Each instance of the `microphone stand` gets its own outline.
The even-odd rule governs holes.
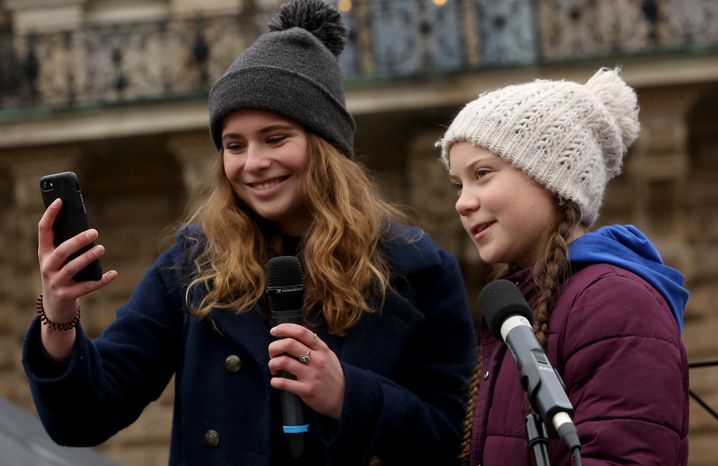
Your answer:
[[[528,448],[532,450],[535,458],[536,466],[550,466],[550,463],[547,448],[549,440],[544,423],[539,415],[539,414],[532,412],[526,417],[526,429],[528,444]]]
[[[705,402],[701,397],[696,394],[693,390],[689,389],[689,395],[701,406],[709,413],[715,418],[718,419],[718,413]],[[689,369],[692,368],[698,368],[705,367],[718,366],[718,360],[711,360],[707,361],[703,361],[691,363],[688,364]]]

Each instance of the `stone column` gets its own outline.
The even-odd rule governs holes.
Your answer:
[[[199,132],[176,134],[172,135],[167,138],[167,146],[169,150],[180,163],[182,170],[182,176],[185,189],[189,202],[194,203],[197,201],[196,196],[204,180],[206,180],[213,162],[214,158],[218,156],[209,136],[208,132],[204,131]]]
[[[476,6],[474,2],[468,1],[462,1],[459,7],[461,11],[460,16],[462,19],[462,29],[464,40],[466,65],[471,68],[478,67],[482,60],[481,51],[481,44],[482,40],[479,31],[479,19],[476,14]]]
[[[408,202],[416,212],[419,225],[432,236],[437,243],[454,254],[460,263],[463,273],[463,278],[473,306],[479,289],[486,280],[487,266],[481,262],[476,247],[464,230],[454,206],[458,197],[452,188],[447,170],[439,160],[439,152],[433,145],[444,133],[433,129],[417,134],[409,145],[409,154],[407,162],[408,184]]]
[[[687,115],[696,97],[695,89],[650,89],[641,92],[640,100],[641,108],[641,133],[626,163],[626,170],[633,185],[633,218],[657,244],[666,262],[678,268],[690,278],[693,268],[693,263],[687,242],[685,206],[686,183],[689,170],[688,135]]]
[[[356,51],[359,55],[359,74],[369,76],[374,75],[376,66],[374,55],[374,41],[370,21],[372,4],[369,2],[354,2],[350,4],[354,11],[355,19],[355,28],[357,50]]]
[[[20,363],[21,357],[20,353],[22,337],[34,316],[35,299],[40,291],[40,282],[37,255],[37,224],[44,209],[39,188],[39,178],[46,174],[74,169],[81,152],[75,146],[55,149],[35,149],[0,153],[0,178],[12,188],[4,192],[5,204],[0,212],[1,227],[0,232],[0,377],[3,381],[3,395],[28,408],[32,405],[30,396]]]
[[[2,154],[2,166],[10,175],[13,183],[12,206],[8,210],[13,220],[4,226],[10,231],[8,249],[13,252],[9,262],[13,264],[18,283],[23,281],[27,286],[13,286],[12,291],[17,293],[15,302],[27,303],[27,293],[33,295],[39,292],[39,279],[27,281],[21,278],[37,271],[37,224],[44,210],[41,195],[39,191],[39,178],[46,174],[77,169],[77,163],[81,155],[80,148],[75,146],[48,149],[19,150]],[[34,282],[34,287],[28,286]]]
[[[458,256],[462,256],[461,226],[454,208],[456,197],[452,190],[447,171],[438,159],[438,152],[434,147],[434,142],[441,137],[441,133],[434,131],[426,131],[415,136],[409,145],[409,156],[407,161],[408,183],[408,201],[417,214],[417,218],[424,229],[442,246],[454,252]]]

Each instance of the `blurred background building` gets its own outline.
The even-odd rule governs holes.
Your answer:
[[[433,145],[461,106],[484,90],[538,78],[586,81],[600,66],[622,66],[624,78],[637,89],[641,106],[642,133],[626,159],[624,174],[610,184],[600,223],[634,223],[654,238],[668,263],[684,271],[691,294],[683,335],[691,362],[718,359],[718,84],[718,1],[706,0],[341,0],[336,2],[351,32],[342,60],[349,107],[358,122],[356,146],[359,159],[371,168],[389,198],[408,207],[415,221],[460,258],[472,301],[483,283],[485,269],[452,209],[455,197]],[[83,326],[95,336],[114,318],[114,313],[166,242],[168,230],[178,219],[214,153],[208,133],[206,99],[209,86],[262,31],[278,0],[0,0],[0,345],[0,393],[28,411],[34,409],[20,363],[21,338],[33,316],[34,300],[40,290],[36,253],[37,223],[43,211],[37,180],[45,173],[76,170],[82,183],[90,219],[108,250],[103,265],[121,272],[117,282],[83,300]],[[158,401],[149,406],[137,422],[97,449],[106,457],[124,465],[166,465],[173,394],[171,386]],[[691,400],[690,465],[713,465],[718,451],[718,421],[696,402]],[[718,407],[718,366],[691,369],[691,389],[711,406]]]

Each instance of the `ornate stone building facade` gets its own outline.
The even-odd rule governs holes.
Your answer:
[[[341,62],[346,76],[348,105],[358,122],[357,157],[370,167],[389,197],[407,207],[415,221],[460,258],[470,296],[476,296],[486,273],[453,210],[454,196],[433,144],[461,105],[486,90],[535,78],[586,80],[600,66],[622,66],[625,79],[639,91],[643,132],[626,160],[624,175],[611,182],[600,222],[635,223],[655,239],[667,262],[683,270],[691,293],[683,335],[691,362],[718,359],[718,188],[718,3],[712,0],[503,0],[341,0],[337,2],[352,32]],[[83,300],[83,326],[95,336],[113,319],[114,313],[171,236],[170,228],[181,216],[213,153],[207,127],[206,91],[239,52],[260,33],[276,0],[0,0],[0,182],[0,394],[31,411],[32,402],[20,364],[21,339],[32,317],[39,284],[36,250],[36,227],[42,211],[37,179],[47,173],[74,169],[81,180],[90,218],[108,251],[102,262],[121,273],[117,282]],[[120,465],[166,465],[172,403],[172,387],[131,426],[98,449]],[[691,402],[690,465],[715,464],[718,421],[696,402]],[[691,389],[712,407],[718,407],[718,367],[691,368]]]

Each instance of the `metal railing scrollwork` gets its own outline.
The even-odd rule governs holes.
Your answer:
[[[653,56],[660,54],[691,54],[714,53],[718,48],[718,3],[713,0],[604,0],[600,1],[558,0],[341,0],[336,2],[349,29],[348,42],[340,62],[348,82],[431,76],[487,68],[566,62],[590,59]],[[264,30],[269,12],[252,7],[240,12],[173,17],[158,21],[142,21],[86,26],[72,30],[52,32],[36,31],[20,34],[0,30],[0,115],[26,110],[69,110],[106,106],[205,97],[210,85],[239,53]]]

